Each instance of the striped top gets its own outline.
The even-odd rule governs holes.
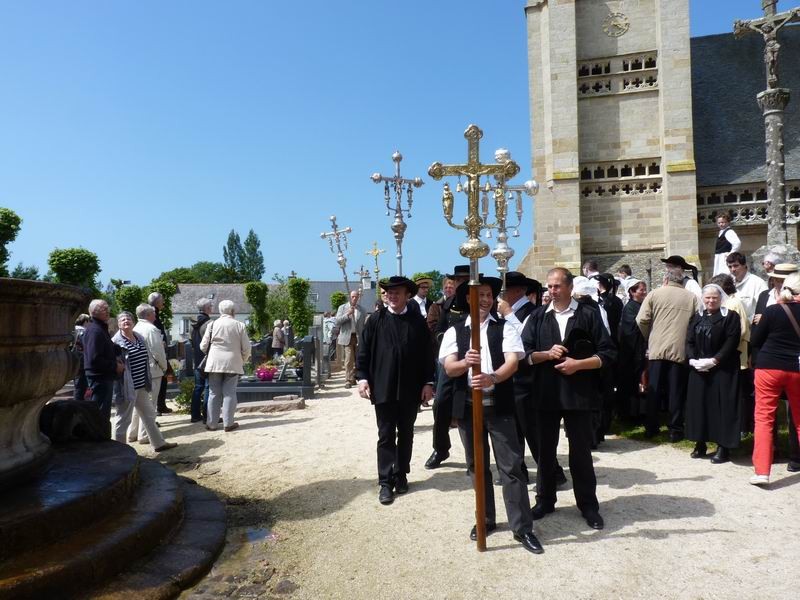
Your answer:
[[[146,387],[147,382],[148,352],[145,343],[137,339],[133,342],[123,335],[122,337],[125,349],[127,350],[127,364],[130,369],[135,389],[141,389]]]

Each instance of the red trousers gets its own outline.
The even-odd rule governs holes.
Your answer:
[[[756,475],[769,475],[773,459],[773,427],[781,393],[785,391],[793,417],[795,430],[788,433],[800,437],[800,372],[768,369],[755,369],[755,435],[753,455],[753,463]]]

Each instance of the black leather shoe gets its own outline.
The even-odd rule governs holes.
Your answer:
[[[407,493],[409,488],[408,483],[407,477],[404,475],[397,475],[395,479],[395,492],[398,494],[403,494]]]
[[[800,472],[800,462],[790,460],[787,465],[787,471],[790,472]]]
[[[707,454],[707,445],[703,442],[697,442],[693,450],[689,456],[694,459],[705,458]]]
[[[380,490],[379,497],[379,502],[384,505],[390,505],[394,500],[394,495],[392,489],[387,485],[382,485]]]
[[[525,549],[534,554],[541,554],[545,552],[542,545],[538,539],[532,531],[521,534],[514,533],[513,537],[515,540],[520,542]]]
[[[676,443],[681,441],[685,438],[682,432],[677,432],[673,431],[669,433],[669,441],[672,443]]]
[[[436,451],[434,451],[424,465],[426,469],[430,470],[438,468],[449,456],[449,453],[440,454]]]
[[[496,523],[487,523],[486,528],[486,532],[487,536],[493,532],[497,529]],[[470,540],[477,541],[477,526],[473,526],[470,533]]]
[[[602,530],[604,527],[604,521],[598,512],[593,511],[581,514],[591,528],[598,530]]]
[[[537,502],[531,509],[532,520],[539,520],[543,518],[547,514],[553,513],[555,510],[555,506],[548,506],[541,504]]]
[[[557,488],[567,484],[568,481],[563,469],[559,469],[556,473],[556,486]]]
[[[716,464],[720,464],[725,463],[730,461],[729,451],[726,447],[718,446],[717,450],[711,459],[711,463]]]

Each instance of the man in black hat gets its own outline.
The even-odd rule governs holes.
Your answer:
[[[688,263],[683,256],[673,255],[665,259],[660,259],[667,269],[676,270],[680,270],[682,274],[682,282],[684,289],[693,293],[702,303],[702,289],[697,280],[698,274],[698,268]],[[692,277],[686,276],[685,271],[691,271]]]
[[[539,456],[536,504],[532,510],[533,519],[539,519],[555,510],[557,481],[555,467],[560,425],[563,418],[569,442],[569,464],[577,506],[589,526],[597,530],[604,527],[596,494],[596,479],[592,461],[591,448],[593,441],[593,413],[601,408],[600,369],[616,360],[616,352],[597,310],[572,298],[572,274],[565,268],[553,268],[547,274],[547,285],[552,301],[545,310],[533,313],[525,325],[522,337],[527,355],[525,360],[533,367],[532,391],[538,412]]]
[[[384,505],[393,503],[394,493],[403,494],[408,491],[407,475],[410,471],[414,425],[420,404],[432,399],[434,359],[429,330],[419,314],[408,309],[408,302],[418,289],[415,283],[405,277],[393,276],[379,284],[386,293],[387,308],[372,314],[364,326],[356,360],[356,371],[359,394],[374,404],[378,429],[377,458],[380,489],[379,500]]]
[[[439,358],[453,383],[453,414],[458,420],[459,432],[464,446],[469,474],[474,478],[475,462],[474,457],[471,389],[476,385],[483,389],[484,421],[484,476],[486,507],[486,533],[496,530],[496,515],[494,493],[489,465],[489,436],[502,483],[503,496],[510,529],[526,550],[538,554],[543,552],[542,545],[533,533],[529,498],[522,466],[523,451],[517,436],[515,417],[513,377],[524,351],[518,330],[506,321],[497,318],[492,314],[495,298],[499,293],[502,283],[498,278],[480,276],[478,293],[479,311],[481,323],[481,350],[471,349],[471,324],[469,320],[459,321],[445,333],[439,353]],[[466,307],[468,284],[464,283],[456,290],[457,303]],[[480,364],[482,374],[472,375],[472,367]],[[472,528],[470,539],[477,539],[476,527]]]
[[[452,399],[453,393],[452,384],[443,369],[439,374],[433,409],[434,416],[433,433],[433,452],[424,464],[426,469],[436,469],[448,458],[451,445],[449,433],[452,417]],[[445,332],[455,323],[463,320],[467,316],[464,311],[454,306],[457,296],[453,294],[450,298],[446,299],[441,307],[439,319],[435,334],[437,342],[440,343]],[[469,264],[465,265],[456,265],[452,274],[446,275],[447,279],[452,281],[456,289],[464,282],[469,281]]]

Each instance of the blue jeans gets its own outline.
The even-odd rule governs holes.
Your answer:
[[[208,378],[202,375],[200,369],[194,369],[194,381],[195,385],[193,390],[191,404],[191,420],[196,421],[201,420],[205,421],[207,413],[208,393]]]
[[[103,418],[110,421],[114,384],[114,380],[105,378],[97,378],[87,375],[87,380],[88,386],[92,391],[92,399],[97,405]]]

